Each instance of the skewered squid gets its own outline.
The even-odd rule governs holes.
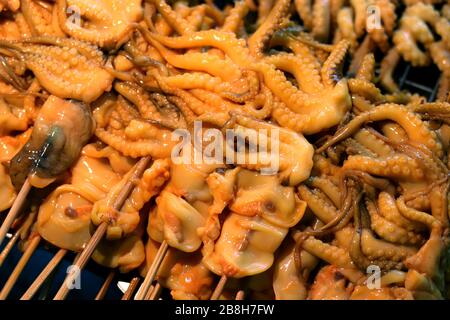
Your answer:
[[[74,251],[80,251],[90,238],[90,214],[93,204],[106,196],[110,189],[119,182],[123,173],[123,168],[112,165],[114,162],[107,158],[100,157],[101,151],[97,151],[94,145],[88,145],[83,148],[81,157],[71,170],[72,176],[66,184],[60,186],[54,191],[48,197],[40,208],[37,222],[38,231],[43,238],[59,247]],[[122,162],[128,162],[123,157]],[[105,164],[103,159],[107,160]]]
[[[238,172],[236,197],[229,207],[231,212],[225,219],[220,236],[214,245],[214,251],[204,257],[204,261],[208,268],[217,274],[230,276],[238,278],[263,272],[270,268],[274,260],[273,253],[279,246],[287,234],[289,227],[301,221],[305,208],[304,203],[297,199],[291,187],[281,187],[275,176],[264,176],[245,170]],[[260,245],[263,238],[265,245]]]
[[[212,274],[204,265],[201,260],[202,256],[198,252],[188,254],[178,250],[170,248],[157,275],[158,282],[163,286],[171,290],[172,297],[177,300],[208,300],[211,294],[211,286],[213,282],[213,278]],[[149,239],[146,245],[146,263],[144,268],[142,268],[142,274],[146,273],[147,269],[151,264],[155,256],[159,246],[158,242]]]
[[[10,173],[13,184],[18,191],[30,173],[31,175],[31,184],[37,187],[46,186],[54,178],[66,171],[78,157],[82,147],[86,144],[93,134],[95,124],[92,118],[90,111],[85,104],[73,101],[67,101],[55,96],[50,96],[40,110],[34,126],[30,139],[16,156],[11,160]]]

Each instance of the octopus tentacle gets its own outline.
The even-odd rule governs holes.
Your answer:
[[[262,52],[265,44],[279,26],[280,23],[286,16],[290,7],[291,0],[278,0],[270,12],[268,16],[248,40],[248,44],[250,52],[255,58],[261,58],[263,54]]]
[[[375,58],[373,54],[371,53],[372,54],[367,54],[363,59],[361,63],[360,67],[355,77],[357,79],[359,79],[365,81],[370,82],[373,80],[375,68]]]
[[[249,10],[249,7],[246,1],[239,1],[237,2],[236,2],[234,7],[231,9],[222,26],[221,29],[223,31],[236,33],[242,21],[247,14]]]
[[[355,31],[358,37],[362,36],[365,30],[366,24],[366,19],[367,1],[365,0],[350,0],[350,3],[353,8],[355,12]]]
[[[154,40],[145,33],[144,37],[149,41],[157,48],[159,52],[168,63],[178,68],[196,71],[202,71],[221,78],[226,81],[234,80],[240,78],[241,74],[242,74],[239,68],[233,63],[217,56],[208,53],[190,52],[183,54],[177,54],[165,48],[158,42]]]
[[[375,2],[376,6],[380,9],[381,18],[383,22],[383,26],[386,32],[389,37],[393,33],[395,26],[397,18],[395,11],[396,9],[395,4],[390,1],[386,0],[378,0]]]
[[[403,197],[404,196],[400,196],[396,201],[397,206],[400,213],[406,218],[412,221],[414,221],[425,225],[430,229],[432,229],[435,224],[440,222],[434,217],[424,212],[419,211],[409,207],[408,208]]]
[[[282,126],[290,129],[296,132],[303,132],[304,128],[309,126],[313,118],[300,114],[296,113],[292,111],[281,101],[277,98],[274,102],[273,107],[272,117]]]
[[[369,130],[365,129],[362,129],[354,135],[354,139],[361,144],[379,156],[383,157],[392,156],[394,153],[394,149],[391,147],[384,141],[380,139],[376,136]]]
[[[141,0],[124,1],[122,0],[99,0],[94,3],[87,2],[83,0],[57,0],[59,23],[61,29],[67,34],[77,39],[86,41],[110,48],[114,48],[122,44],[127,40],[134,23],[138,21],[142,15]],[[82,27],[70,21],[71,17],[67,18],[67,6],[76,5],[81,10],[80,14],[90,21],[87,28],[86,25]]]
[[[447,182],[439,186],[434,187],[430,192],[430,196],[431,214],[441,223],[443,227],[448,227],[449,223],[448,212],[448,205],[449,185],[448,178]]]
[[[64,34],[58,29],[53,28],[52,21],[52,12],[50,12],[45,8],[40,5],[34,1],[30,0],[21,0],[20,5],[23,16],[28,25],[33,36],[44,35],[51,35],[64,36]]]
[[[186,73],[178,75],[163,77],[162,80],[169,86],[182,89],[202,89],[210,91],[220,95],[220,96],[228,98],[238,97],[237,102],[248,100],[250,95],[248,87],[248,83],[246,83],[245,79],[239,79],[234,83],[224,82],[219,78],[210,76],[209,74],[193,72],[191,73]],[[244,92],[235,92],[240,89]]]
[[[345,146],[345,150],[348,155],[358,155],[375,158],[377,155],[369,149],[364,146],[354,139],[352,138],[348,138],[342,142],[342,145]],[[329,149],[328,148],[327,153]]]
[[[365,206],[360,206],[354,208],[354,219],[356,231],[355,232],[351,244],[350,255],[355,264],[364,269],[365,269],[370,265],[376,265],[383,270],[396,269],[401,269],[403,265],[402,261],[406,258],[415,254],[417,250],[415,248],[403,246],[398,246],[375,238],[369,228],[370,223],[368,217]]]
[[[354,269],[355,267],[347,251],[338,247],[332,245],[324,242],[311,236],[306,237],[305,239],[301,239],[302,235],[298,233],[294,234],[294,238],[297,238],[300,242],[302,248],[311,254],[318,257],[323,260],[335,266],[343,268]]]
[[[133,103],[138,108],[139,112],[144,119],[150,119],[158,121],[162,120],[158,110],[151,100],[148,93],[140,87],[136,85],[126,82],[117,82],[114,87],[119,93]]]
[[[390,46],[388,35],[386,33],[383,26],[380,27],[382,28],[373,28],[368,31],[368,33],[371,38],[384,54],[385,53],[389,50]]]
[[[397,206],[396,201],[394,197],[388,193],[383,191],[379,194],[378,198],[378,202],[377,202],[380,215],[385,218],[385,219],[406,230],[409,232],[421,232],[425,229],[423,225],[412,220],[405,218],[400,212]]]
[[[177,106],[178,109],[180,110],[184,117],[188,126],[190,126],[194,123],[196,116],[189,106],[188,105],[184,100],[178,97],[174,96],[170,96],[166,98],[172,103]]]
[[[129,156],[135,158],[147,156],[151,156],[154,158],[165,158],[170,157],[171,151],[171,146],[167,145],[162,145],[159,141],[151,139],[142,140],[136,141],[130,141],[122,136],[109,132],[101,128],[97,128],[95,133],[98,138],[105,143],[109,145],[120,152],[126,156]]]
[[[333,204],[318,197],[306,186],[303,185],[298,187],[299,197],[307,203],[309,209],[322,221],[326,223],[332,221],[338,214],[336,207],[333,206]]]
[[[406,133],[402,127],[395,123],[387,123],[382,126],[381,130],[384,136],[388,139],[395,143],[399,144],[401,143],[405,143],[408,141],[408,137]]]
[[[441,260],[444,254],[446,246],[443,234],[443,227],[438,223],[433,226],[431,230],[430,236],[426,243],[422,246],[418,252],[414,255],[405,260],[405,265],[411,270],[415,270],[433,280],[436,285],[442,290],[445,286],[444,281],[444,276],[441,263]]]
[[[353,14],[351,8],[347,7],[340,9],[337,15],[337,25],[340,36],[344,39],[348,40],[350,44],[350,51],[353,52],[358,47],[357,37],[356,33],[354,29],[353,18]]]
[[[371,220],[371,227],[375,233],[383,239],[390,242],[395,243],[411,245],[417,245],[422,244],[424,240],[422,236],[411,231],[407,231],[407,230],[400,227],[381,216],[378,212],[378,209],[374,203],[366,199],[366,204]]]
[[[307,182],[307,184],[311,185],[312,187],[317,188],[324,192],[336,207],[340,207],[341,203],[341,196],[340,189],[329,179],[322,177],[311,177]]]
[[[175,11],[163,0],[151,0],[150,2],[156,7],[158,11],[161,15],[174,30],[181,35],[188,34],[194,32],[194,28],[181,16]]]
[[[183,49],[197,47],[213,47],[221,50],[235,63],[242,68],[253,69],[254,59],[250,54],[248,49],[245,44],[245,41],[241,39],[237,39],[233,33],[214,30],[206,30],[204,31],[200,31],[187,35],[176,37],[168,37],[153,33],[149,33],[150,36],[164,45],[171,48],[178,49]]]
[[[409,139],[417,143],[425,145],[439,156],[442,155],[442,147],[436,140],[436,134],[430,130],[424,122],[416,115],[411,112],[405,107],[393,104],[384,104],[377,107],[356,117],[348,124],[339,130],[335,136],[324,144],[324,145],[316,151],[321,152],[332,145],[352,135],[365,123],[384,120],[391,120],[401,125],[408,135]]]
[[[283,46],[291,50],[296,56],[301,56],[304,63],[306,67],[310,68],[309,72],[315,77],[316,77],[321,66],[312,48],[301,41],[288,29],[282,29],[274,34],[271,39],[269,45],[272,46]]]
[[[383,87],[391,92],[396,92],[400,90],[398,86],[393,79],[393,73],[400,59],[400,55],[397,49],[393,46],[388,52],[383,59],[381,63],[380,76],[380,82]]]
[[[436,97],[436,101],[441,102],[450,102],[450,78],[447,77],[443,75],[442,74],[439,83],[439,87],[438,92]]]
[[[267,64],[260,65],[264,78],[265,83],[280,100],[290,109],[295,112],[310,118],[303,121],[304,126],[302,132],[309,134],[315,133],[334,125],[338,124],[342,119],[350,104],[350,98],[348,95],[347,85],[345,80],[339,81],[336,85],[329,89],[329,96],[319,95],[309,96],[297,89],[291,82],[287,80],[285,76],[282,72]]]
[[[327,87],[334,87],[339,80],[337,73],[337,69],[342,63],[344,59],[348,49],[350,45],[347,40],[341,40],[333,49],[333,50],[323,65],[321,70],[321,74],[322,80],[326,88]]]
[[[372,82],[370,82],[360,79],[349,79],[348,82],[349,89],[352,94],[354,94],[359,95],[372,102],[384,102],[384,97],[381,92],[379,88],[375,86]]]
[[[446,77],[450,77],[450,51],[449,47],[445,46],[443,42],[441,41],[439,42],[435,42],[428,46],[430,54],[433,60],[438,67],[443,73]]]
[[[353,95],[352,98],[352,103],[354,107],[353,112],[355,115],[359,115],[363,112],[364,112],[368,111],[372,109],[373,105],[370,101],[363,97],[358,95]]]
[[[314,36],[314,38],[323,42],[327,42],[329,37],[330,29],[330,0],[315,0],[313,6],[312,14],[313,20],[313,24],[312,33]]]
[[[307,30],[312,30],[313,26],[313,17],[311,7],[311,1],[313,0],[296,0],[294,1],[296,9],[305,26]]]
[[[0,46],[11,48],[19,54],[20,58],[33,73],[44,88],[50,92],[60,97],[77,99],[86,102],[91,102],[95,100],[104,92],[110,90],[113,78],[103,67],[97,60],[99,56],[102,56],[101,52],[93,47],[89,47],[80,42],[80,49],[73,47],[74,41],[55,40],[58,45],[43,45],[24,42],[15,44],[10,42],[2,41]],[[95,55],[96,59],[91,59],[92,55]]]
[[[354,170],[360,170],[375,175],[386,177],[390,177],[401,180],[406,179],[419,181],[425,177],[425,172],[420,168],[420,164],[415,160],[405,155],[396,155],[391,157],[375,159],[357,155],[349,157],[344,163],[343,168]]]
[[[279,54],[270,56],[265,58],[264,62],[274,65],[278,68],[289,73],[293,74],[301,90],[309,94],[310,93],[312,94],[317,93],[323,90],[323,86],[320,80],[320,76],[314,66],[310,64],[306,64],[302,58],[296,55],[285,53],[279,53]]]

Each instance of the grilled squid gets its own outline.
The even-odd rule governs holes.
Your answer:
[[[176,300],[208,300],[212,291],[213,275],[202,262],[202,257],[199,252],[193,253],[185,253],[176,249],[170,248],[163,261],[157,275],[158,282],[164,287],[170,289],[172,298]],[[142,270],[142,275],[145,275],[148,268],[153,261],[159,247],[159,243],[150,239],[146,245],[146,266]]]
[[[166,241],[172,247],[185,252],[193,252],[199,249],[202,244],[201,231],[204,227],[206,223],[209,208],[214,200],[207,182],[207,178],[219,166],[215,165],[199,164],[178,164],[172,163],[171,168],[171,180],[156,200],[157,207],[150,213],[147,231],[151,238],[158,242]]]
[[[284,187],[280,186],[278,178],[274,176],[265,176],[243,169],[238,175],[236,199],[229,207],[232,212],[227,216],[223,225],[220,236],[215,244],[214,252],[204,257],[204,261],[210,270],[219,275],[225,275],[238,278],[258,274],[267,270],[272,266],[274,259],[274,253],[283,241],[290,227],[297,224],[301,219],[305,210],[305,203],[297,199],[291,187]]]
[[[12,159],[10,169],[10,174],[12,182],[16,189],[19,190],[29,175],[31,185],[42,188],[51,183],[53,179],[65,172],[78,158],[82,148],[89,140],[93,134],[95,125],[89,108],[84,104],[79,102],[63,100],[55,96],[50,96],[40,110],[34,125],[33,131],[29,140],[18,154]]]
[[[142,239],[145,229],[145,225],[141,222],[139,226],[130,234],[123,239],[111,240],[103,239],[96,248],[92,255],[92,259],[97,263],[108,268],[118,268],[121,273],[126,273],[139,267],[145,260],[146,255],[145,252],[145,247]]]
[[[71,169],[72,175],[68,183],[60,186],[53,191],[40,207],[38,216],[37,227],[41,236],[49,242],[61,248],[76,251],[80,251],[90,238],[91,211],[94,203],[105,197],[110,189],[117,185],[121,179],[121,172],[128,162],[126,158],[118,154],[114,155],[110,154],[110,160],[103,156],[106,152],[97,151],[93,145],[88,145],[82,151],[82,155],[73,168]],[[124,162],[118,162],[118,157],[122,157]]]

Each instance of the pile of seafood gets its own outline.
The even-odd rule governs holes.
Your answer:
[[[176,299],[209,299],[220,276],[229,278],[220,298],[232,300],[238,290],[244,290],[248,299],[445,299],[450,297],[449,195],[450,93],[450,1],[386,0],[264,0],[221,3],[189,1],[142,0],[0,0],[0,216],[5,216],[26,180],[34,187],[13,227],[21,229],[21,249],[37,235],[55,247],[80,253],[98,225],[108,223],[106,233],[91,258],[104,267],[145,275],[163,241],[170,247],[155,279]],[[264,137],[247,142],[257,145],[276,135],[279,141],[278,170],[271,174],[263,173],[266,161],[249,162],[252,151],[245,151],[244,161],[215,163],[173,162],[174,132],[181,129],[191,132],[200,120],[204,130],[214,128],[223,133],[232,128],[243,134],[262,132]],[[417,69],[433,65],[440,70],[439,90],[432,102],[417,93],[402,90],[395,76],[396,66],[404,62]],[[144,156],[152,159],[120,210],[113,207],[113,201],[131,175],[138,160]],[[182,151],[193,157],[200,151],[191,145]]]

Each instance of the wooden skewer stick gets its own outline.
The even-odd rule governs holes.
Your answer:
[[[73,266],[76,270],[80,270],[84,268],[97,245],[103,237],[106,232],[108,224],[102,223],[98,227],[79,257],[75,262]],[[67,295],[70,289],[70,284],[73,283],[74,277],[77,276],[77,273],[69,273],[65,279],[64,282],[58,291],[53,300],[63,300]]]
[[[38,276],[32,284],[23,295],[20,300],[30,300],[40,288],[45,281],[48,277],[59,264],[68,251],[65,249],[60,249],[50,261],[47,265]]]
[[[218,300],[218,299],[222,293],[223,290],[225,285],[226,285],[227,280],[227,276],[223,275],[220,279],[214,291],[211,296],[210,300]]]
[[[139,277],[136,277],[132,279],[127,289],[127,290],[122,297],[121,300],[130,300],[139,283],[140,279]]]
[[[154,300],[158,299],[161,292],[162,288],[159,282],[157,282],[154,287],[153,289],[145,300]]]
[[[153,285],[151,285],[146,295],[143,300],[149,300],[151,295],[155,288],[155,286]]]
[[[109,288],[111,283],[115,276],[115,270],[111,270],[102,286],[97,294],[95,298],[95,300],[102,300],[106,294]]]
[[[5,300],[16,282],[21,273],[39,244],[41,237],[36,235],[33,239],[31,239],[29,244],[18,263],[5,284],[0,293],[0,300]]]
[[[154,260],[152,264],[148,270],[144,280],[135,297],[135,300],[143,300],[147,294],[153,281],[155,278],[158,271],[167,252],[169,247],[166,241],[163,241],[159,248]]]
[[[235,301],[236,300],[244,300],[245,296],[245,294],[243,290],[239,290],[236,295]]]
[[[9,241],[8,243],[0,254],[0,267],[1,267],[3,263],[16,243],[20,236],[20,228],[12,237]]]
[[[135,185],[135,181],[139,178],[147,167],[151,159],[150,157],[143,157],[136,165],[132,176],[124,186],[114,202],[113,207],[116,210],[120,210]],[[75,262],[74,265],[78,270],[82,270],[86,264],[100,241],[103,237],[107,230],[108,224],[103,221],[98,227],[79,257]],[[75,274],[68,274],[64,282],[58,291],[53,300],[63,300],[67,295],[69,291],[69,284],[72,283]]]
[[[0,228],[0,245],[1,245],[7,233],[11,226],[21,209],[25,200],[31,189],[31,185],[28,178],[26,180],[19,192],[8,214],[2,224]]]

